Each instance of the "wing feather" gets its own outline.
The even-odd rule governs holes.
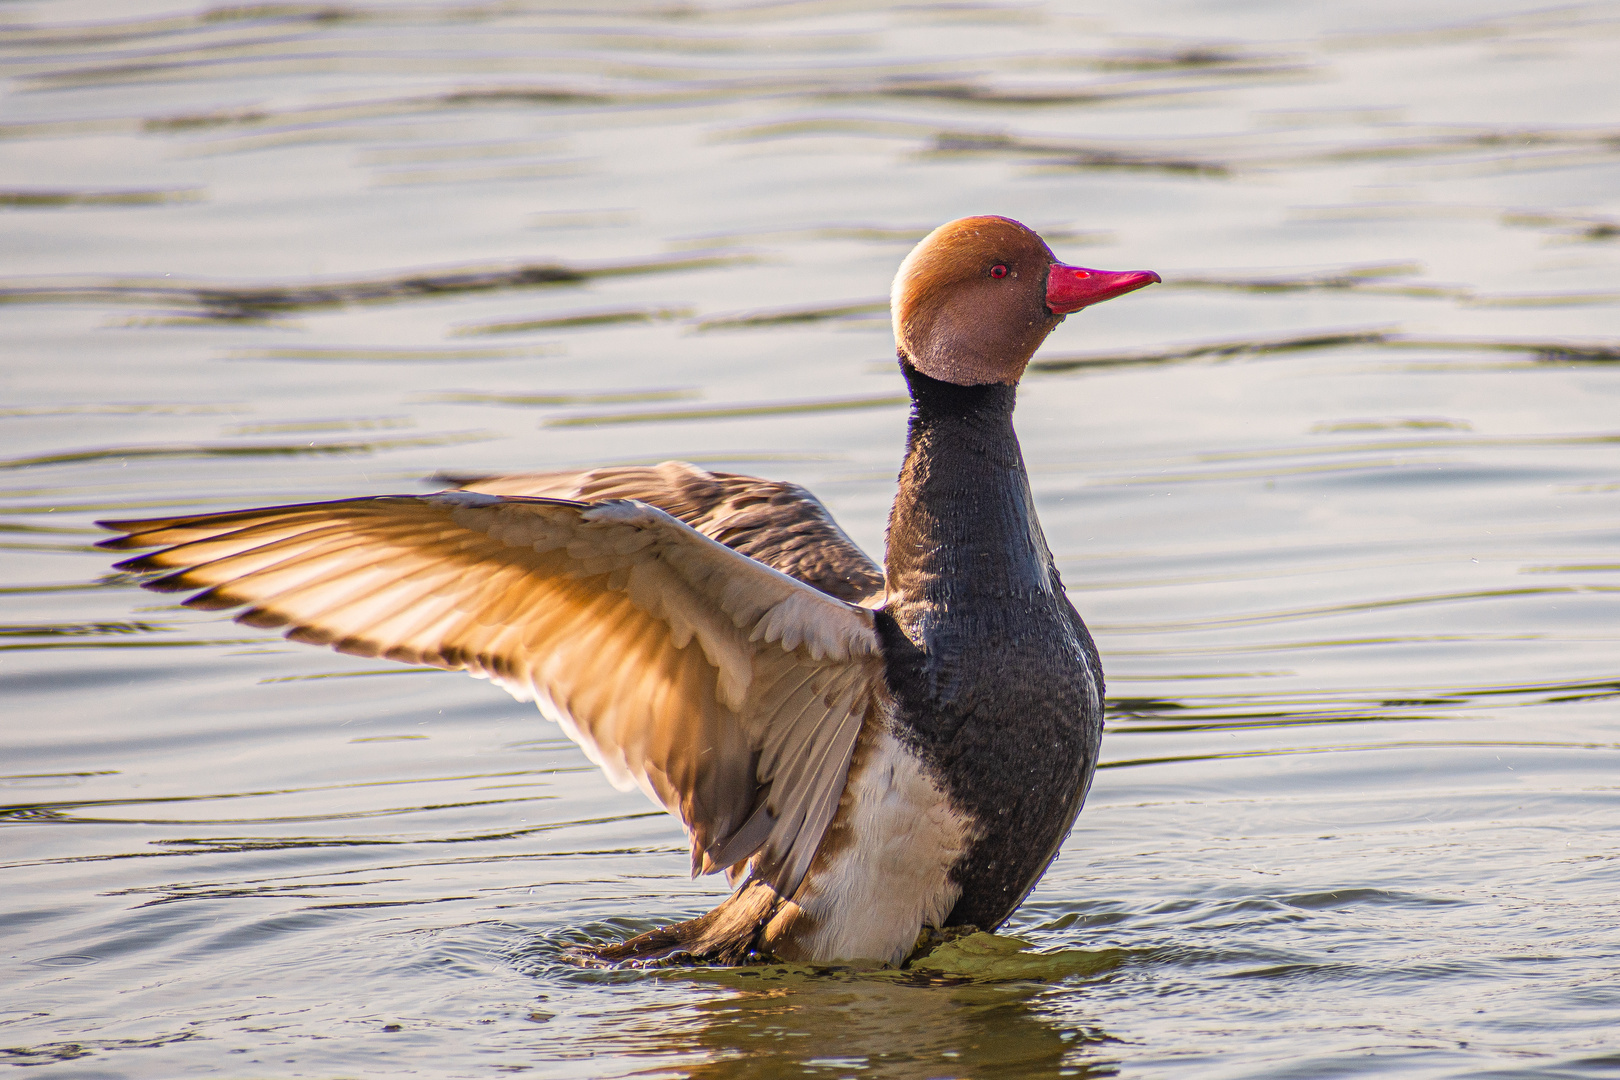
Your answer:
[[[694,872],[747,867],[788,896],[797,889],[839,802],[857,734],[883,708],[882,664],[871,612],[745,555],[649,504],[450,492],[434,496],[388,496],[190,517],[104,523],[127,533],[103,544],[118,550],[160,546],[160,550],[119,563],[121,569],[168,572],[148,585],[166,591],[201,589],[187,604],[204,608],[245,607],[238,621],[284,628],[288,637],[353,653],[465,670],[537,703],[621,789],[636,787],[681,819],[691,837]],[[740,512],[710,503],[713,521]]]
[[[655,466],[610,467],[585,471],[540,473],[490,477],[444,477],[466,490],[495,495],[541,497],[588,501],[636,500],[655,506],[721,543],[821,591],[853,603],[870,606],[882,598],[883,572],[844,532],[819,500],[799,485],[736,474],[711,472],[685,462],[667,461]]]

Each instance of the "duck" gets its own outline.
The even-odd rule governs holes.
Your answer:
[[[907,438],[880,568],[846,535],[822,503],[801,486],[679,463],[457,478],[441,493],[363,497],[179,517],[105,521],[108,550],[159,549],[117,563],[157,592],[191,592],[188,608],[240,611],[235,620],[340,652],[463,671],[537,704],[621,790],[637,788],[679,820],[690,844],[692,875],[724,872],[733,891],[707,914],[594,949],[594,958],[616,964],[866,961],[901,966],[927,935],[1000,928],[1044,874],[1078,817],[1098,762],[1106,684],[1096,643],[1068,598],[1042,529],[1012,419],[1018,384],[1035,350],[1067,315],[1160,281],[1153,271],[1105,271],[1063,264],[1035,231],[1006,216],[971,216],[940,225],[904,257],[891,287],[897,359],[911,396]]]

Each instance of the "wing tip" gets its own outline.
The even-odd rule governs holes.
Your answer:
[[[115,563],[112,569],[134,573],[148,572],[165,568],[151,561],[160,553],[151,553],[146,555],[135,556]],[[132,539],[125,537],[98,543],[96,546],[118,550],[122,550],[151,545],[123,544],[117,547],[109,547],[116,542]]]
[[[216,587],[202,592],[184,601],[182,606],[203,611],[218,611],[240,606],[250,601],[233,596],[222,587]],[[157,591],[166,592],[182,591],[195,586],[182,580],[186,576],[182,574],[148,583],[144,587]]]
[[[112,551],[131,550],[154,546],[152,543],[141,541],[137,533],[127,533],[123,535],[109,537],[95,542],[94,546],[99,549]],[[94,525],[117,532],[126,532],[115,523],[97,521]]]

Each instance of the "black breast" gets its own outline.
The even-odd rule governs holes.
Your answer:
[[[1022,459],[1011,424],[1012,387],[956,387],[908,370],[915,403],[905,468],[889,528],[887,578],[889,599],[879,617],[889,687],[897,703],[898,732],[944,784],[955,808],[975,821],[980,836],[951,872],[962,893],[947,922],[993,929],[1010,916],[1050,863],[1078,813],[1095,767],[1100,742],[1103,677],[1094,644],[1063,590],[1033,510]]]

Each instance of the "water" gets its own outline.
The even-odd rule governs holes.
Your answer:
[[[1130,5],[777,3],[720,5],[375,4],[220,7],[11,1],[0,8],[0,364],[0,785],[0,1060],[45,1076],[660,1076],[1592,1077],[1620,1075],[1620,719],[1620,123],[1614,91],[1620,12],[1613,4]],[[636,794],[615,793],[557,730],[486,684],[303,648],[139,591],[92,548],[95,519],[428,488],[427,476],[681,458],[807,484],[875,554],[901,450],[904,414],[883,297],[908,245],[941,220],[985,211],[1027,220],[1073,263],[1161,271],[1166,283],[1070,319],[1043,348],[1016,415],[1047,532],[1105,657],[1112,700],[1102,770],[1064,854],[1002,935],[952,945],[915,970],[593,972],[564,950],[705,911],[723,887],[689,879],[679,829]]]

